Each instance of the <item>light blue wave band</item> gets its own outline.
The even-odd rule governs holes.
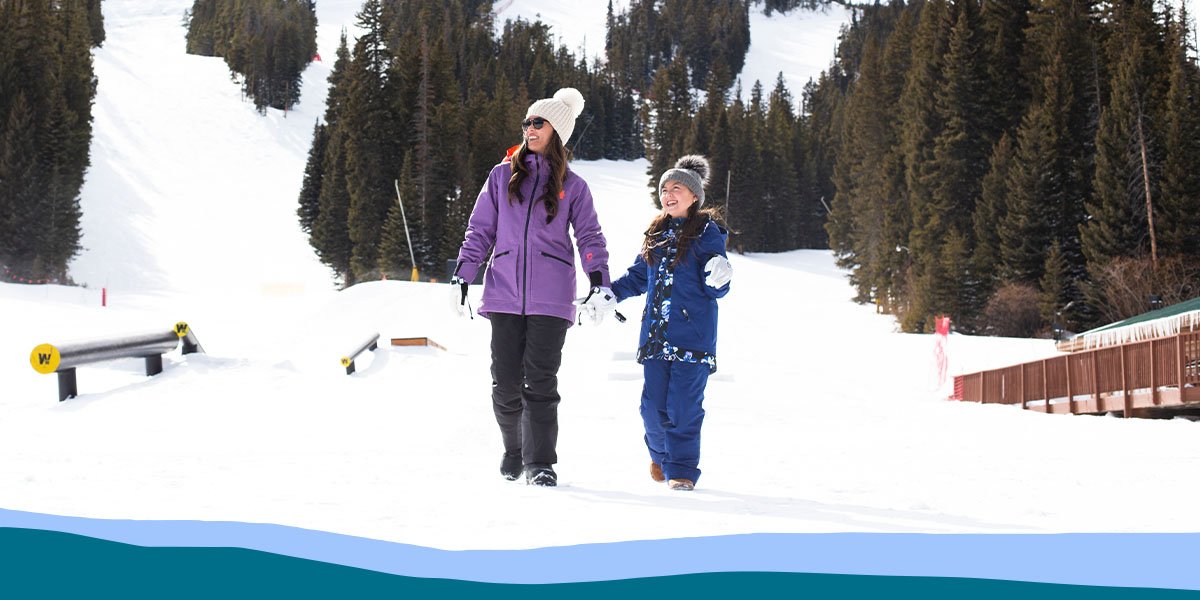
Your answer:
[[[770,572],[970,578],[1098,586],[1200,590],[1200,569],[1195,569],[1195,553],[1200,547],[1200,534],[892,534],[888,533],[754,534],[593,544],[520,550],[444,550],[276,525],[229,522],[109,520],[59,516],[0,509],[0,527],[50,530],[147,547],[229,547],[249,549],[403,576],[497,583],[567,583],[720,572]]]

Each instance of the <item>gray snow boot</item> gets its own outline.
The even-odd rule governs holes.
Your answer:
[[[548,487],[553,487],[557,485],[557,477],[555,472],[550,465],[540,464],[531,464],[526,467],[525,474],[527,484]]]
[[[521,476],[523,469],[522,457],[519,453],[515,456],[505,453],[502,457],[502,461],[500,467],[501,474],[509,481],[515,481]]]

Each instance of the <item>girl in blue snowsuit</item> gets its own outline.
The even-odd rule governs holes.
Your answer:
[[[657,481],[668,480],[671,489],[692,490],[699,477],[700,432],[705,412],[702,406],[708,376],[716,371],[717,299],[728,293],[731,271],[726,255],[727,231],[713,220],[715,211],[702,208],[709,167],[707,160],[699,156],[685,156],[660,177],[659,191],[664,211],[649,224],[642,250],[631,268],[611,286],[617,301],[646,293],[647,299],[640,332],[637,360],[644,366],[644,383],[640,407],[645,429],[645,441],[651,457],[651,477]]]

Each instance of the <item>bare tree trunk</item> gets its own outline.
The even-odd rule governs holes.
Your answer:
[[[416,182],[419,194],[418,200],[420,224],[419,238],[427,244],[432,243],[433,236],[430,231],[430,220],[428,208],[428,198],[429,176],[432,168],[431,149],[431,134],[430,123],[432,106],[430,102],[431,90],[430,71],[431,67],[430,58],[431,49],[426,28],[422,25],[420,47],[420,80],[418,84],[417,113],[415,117],[415,132],[417,140],[416,172]]]
[[[1144,134],[1142,121],[1143,121],[1142,115],[1139,110],[1137,122],[1137,127],[1138,139],[1142,164],[1143,178],[1145,190],[1145,198],[1151,249],[1152,270],[1157,273],[1158,265],[1156,234],[1154,224],[1152,200],[1148,167],[1147,148]]]

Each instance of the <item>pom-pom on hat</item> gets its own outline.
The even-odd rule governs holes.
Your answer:
[[[541,99],[534,102],[527,110],[526,117],[539,116],[549,121],[565,145],[572,135],[577,117],[581,114],[584,107],[585,101],[581,93],[576,88],[562,88],[555,92],[552,98]]]
[[[666,171],[660,178],[658,189],[661,191],[667,182],[673,180],[678,181],[684,185],[697,196],[698,202],[702,207],[705,198],[704,187],[708,180],[710,169],[707,159],[699,155],[687,155],[678,159],[673,168]]]

